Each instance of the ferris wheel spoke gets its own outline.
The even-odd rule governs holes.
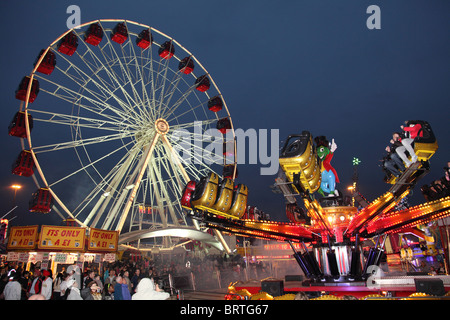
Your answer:
[[[92,98],[61,85],[49,80],[44,78],[45,81],[55,86],[55,90],[51,91],[44,89],[39,89],[59,99],[66,101],[70,103],[75,103],[82,108],[92,113],[111,119],[111,115],[105,111],[111,111],[118,116],[124,121],[128,120],[131,117],[124,111],[116,108],[102,100],[100,98],[96,99]],[[83,99],[93,104],[91,106],[80,103]]]
[[[164,101],[165,106],[166,105],[170,105],[170,102],[175,92],[177,92],[179,84],[183,78],[183,73],[181,72],[177,72],[172,79],[172,80],[169,81],[168,85],[168,89],[164,95],[161,100]]]
[[[79,87],[88,92],[99,101],[106,101],[112,98],[124,109],[130,109],[129,105],[121,99],[114,93],[119,87],[109,83],[102,78],[99,74],[103,69],[100,67],[93,68],[92,64],[89,63],[85,57],[86,53],[88,52],[95,55],[88,47],[88,51],[84,54],[80,54],[77,52],[78,57],[81,59],[93,75],[90,76],[79,67],[75,65],[72,61],[62,54],[57,51],[58,55],[68,63],[68,67],[64,70],[57,66],[56,69],[58,70],[68,78],[77,84]],[[95,92],[86,86],[91,82],[101,93]],[[73,75],[69,70],[74,70],[78,76]],[[107,66],[102,65],[104,69]],[[97,81],[92,77],[94,75]],[[105,72],[109,73],[106,69]]]
[[[145,83],[144,61],[142,55],[144,51],[151,52],[151,46],[145,50],[141,50],[140,59],[140,63],[133,46],[130,43],[130,46],[132,49],[135,62],[136,75],[136,79],[135,86],[138,86],[138,83],[140,83],[141,93],[142,91],[141,102],[142,107],[147,111],[142,114],[147,114],[154,119],[156,119],[153,114],[150,113],[149,110],[152,111],[151,104],[150,106],[150,101]],[[147,61],[149,59],[147,56]]]
[[[153,51],[152,46],[150,46],[149,51],[150,59],[149,59],[147,63],[149,64],[148,71],[148,82],[142,85],[146,86],[145,87],[149,86],[149,90],[148,91],[146,90],[147,94],[149,97],[148,103],[154,119],[158,118],[157,117],[157,116],[154,99],[155,99],[155,84],[154,65],[154,59],[151,58],[153,55]],[[145,65],[143,65],[144,69]]]
[[[153,137],[151,142],[146,146],[137,166],[135,172],[131,178],[132,183],[129,183],[129,185],[133,184],[130,194],[121,214],[120,213],[120,218],[117,224],[116,229],[120,232],[124,224],[129,211],[134,200],[138,189],[142,179],[145,172],[145,169],[151,160],[154,149],[158,141],[160,134],[156,133]],[[115,214],[115,212],[112,213]]]
[[[185,177],[194,177],[195,179],[199,179],[209,171],[211,170],[207,163],[214,163],[214,159],[210,158],[208,154],[203,152],[204,150],[202,146],[194,144],[192,146],[189,143],[188,149],[184,148],[181,144],[175,144],[170,142],[171,138],[169,138],[168,143],[174,145],[178,152],[173,151],[174,147],[172,147],[172,154],[169,155],[175,157],[179,161],[178,166],[182,167],[185,173],[183,173],[187,182],[190,179]],[[185,159],[178,156],[181,151],[183,155],[187,154],[189,158]],[[191,151],[191,147],[193,148]]]
[[[148,180],[151,185],[152,195],[152,199],[153,207],[155,202],[156,204],[157,210],[159,214],[163,227],[167,227],[168,223],[167,218],[165,212],[165,206],[163,202],[161,194],[159,185],[160,185],[155,175],[153,168],[149,167],[147,169],[147,174],[149,178]]]
[[[78,217],[83,214],[88,210],[88,206],[90,205],[97,200],[97,201],[94,206],[94,209],[102,204],[102,202],[105,198],[104,193],[104,187],[106,187],[102,184],[97,184],[91,191],[85,199],[81,201],[80,202],[78,206],[74,208],[73,212],[75,217],[79,218]],[[87,219],[83,222],[84,224],[88,225],[90,219],[91,218]]]
[[[34,153],[36,154],[53,151],[57,151],[70,148],[75,148],[89,145],[96,144],[118,140],[133,136],[133,133],[124,133],[120,132],[120,133],[95,137],[91,138],[87,138],[73,141],[69,141],[51,144],[47,145],[35,146],[33,148]]]
[[[137,145],[134,145],[129,151],[125,153],[123,157],[113,167],[106,175],[102,175],[94,166],[95,173],[102,179],[100,183],[106,183],[107,188],[106,193],[116,192],[120,189],[126,187],[124,177],[126,177],[137,162],[140,149],[134,147]],[[122,147],[127,149],[127,144]],[[123,148],[120,148],[115,151],[118,151]],[[132,140],[129,144],[133,144]],[[92,161],[88,156],[90,162]],[[96,181],[93,179],[94,183]]]
[[[167,204],[169,204],[164,207],[167,207],[171,216],[173,223],[177,226],[179,226],[179,223],[172,205],[171,204],[169,199],[172,199],[169,194],[166,188],[167,184],[161,182],[164,181],[161,175],[161,171],[159,170],[155,170],[156,165],[152,165],[149,169],[152,173],[153,171],[153,176],[155,177],[156,181],[159,181],[159,183],[157,184],[163,198],[163,199],[159,199],[159,203],[164,206],[163,204],[164,199]],[[158,196],[157,199],[159,198]]]
[[[195,111],[196,110],[203,107],[207,102],[201,102],[198,104],[194,106],[192,106],[185,111],[176,115],[174,115],[174,113],[179,106],[180,106],[182,101],[175,107],[173,107],[171,111],[167,114],[166,114],[164,118],[167,119],[168,122],[177,121],[182,117],[191,113],[197,118],[195,119],[198,120],[197,115],[196,117]]]
[[[154,111],[155,116],[159,118],[160,112],[160,105],[158,97],[160,96],[162,88],[164,84],[164,78],[159,76],[166,70],[168,70],[169,60],[159,61],[155,61],[154,59],[150,59],[150,66],[149,70],[150,76],[149,78],[150,82],[150,89],[151,106]],[[157,69],[154,68],[156,63]],[[164,64],[163,66],[162,61]]]
[[[125,70],[131,84],[139,82],[142,76],[139,71],[138,62],[135,50],[133,45],[131,42],[131,37],[128,37],[127,43],[121,47],[122,52],[122,56],[126,59],[126,54],[125,50],[128,46],[129,50],[129,58],[127,62],[120,66]],[[135,101],[139,100],[140,102],[137,106],[144,106],[144,102],[143,98],[136,89],[135,85],[131,85],[131,87]],[[132,72],[130,69],[130,65],[133,65],[134,62],[134,68],[136,73],[134,77],[132,76]]]
[[[175,185],[180,191],[179,195],[181,196],[181,190],[185,184],[189,181],[189,178],[181,164],[176,156],[173,152],[173,150],[169,144],[163,139],[163,143],[158,150],[160,157],[160,165],[164,166],[164,171],[169,173],[169,177],[177,182],[172,185]]]
[[[167,108],[166,112],[161,116],[166,119],[170,119],[170,116],[174,114],[177,109],[183,104],[195,90],[195,85],[191,85],[185,92],[184,91],[181,95],[178,99],[178,100],[173,103],[170,108]],[[199,106],[204,104],[205,103],[201,103]]]
[[[122,84],[128,83],[132,83],[132,79],[130,74],[124,66],[120,56],[117,52],[113,44],[110,39],[110,37],[106,36],[107,42],[105,45],[105,47],[107,46],[113,59],[119,63],[120,70],[123,76]],[[120,87],[122,92],[127,100],[129,105],[134,106],[138,105],[138,104],[122,86],[118,80],[117,74],[110,66],[108,72],[115,76],[114,78]],[[105,54],[104,47],[99,47],[102,54],[106,61],[107,61]],[[130,40],[130,37],[128,37],[128,44]],[[125,80],[126,77],[129,80]],[[105,30],[103,26],[101,27]],[[100,63],[104,65],[103,62]],[[107,34],[106,32],[103,33]]]
[[[198,128],[200,122],[202,127],[202,128],[206,128],[213,124],[217,123],[217,118],[212,118],[214,119],[208,119],[199,121],[199,120],[172,125],[171,124],[170,131],[172,133],[178,130],[182,130],[193,129]]]
[[[95,216],[94,220],[91,224],[92,227],[96,227],[100,219],[104,213],[109,211],[107,208],[111,200],[120,194],[120,190],[124,188],[124,182],[137,161],[140,150],[139,148],[133,147],[128,153],[123,156],[120,160],[101,181],[105,189],[101,197],[90,212],[85,221],[86,225],[90,223],[91,219]]]
[[[153,50],[151,45],[148,49],[141,51],[140,59],[141,61],[140,65],[141,67],[141,75],[140,79],[141,85],[146,107],[150,114],[153,120],[157,118],[155,109],[153,107],[151,99],[152,95],[151,95],[154,91],[153,74],[152,70],[153,64],[152,54]],[[146,79],[146,69],[148,71],[147,80]],[[143,53],[147,53],[146,57]],[[148,86],[150,88],[148,91]]]
[[[87,169],[95,167],[96,164],[104,160],[113,155],[117,152],[125,148],[126,148],[127,145],[123,145],[115,150],[93,161],[89,161],[89,164],[83,166],[77,170],[54,182],[50,184],[49,183],[49,187],[52,187],[73,176],[83,171],[87,171]],[[100,173],[95,169],[96,173],[100,175]],[[133,142],[129,142],[128,145],[132,143]]]
[[[73,78],[73,75],[69,75],[69,70],[74,69],[78,74],[82,74],[102,92],[104,101],[110,98],[114,99],[122,108],[128,112],[134,112],[134,106],[138,105],[124,88],[129,82],[124,79],[120,79],[110,64],[111,58],[109,59],[100,45],[99,48],[105,61],[102,61],[81,37],[77,32],[78,39],[81,39],[87,51],[81,54],[76,50],[76,54],[93,75],[89,76],[78,67],[69,59],[62,54],[58,53],[69,65],[69,66],[65,72],[66,76]],[[124,101],[115,93],[119,89],[127,101]],[[100,74],[101,70],[105,72],[109,80],[105,80]],[[112,45],[109,41],[105,46]],[[88,59],[89,56],[93,62]]]
[[[158,116],[161,116],[163,107],[164,98],[166,87],[166,86],[168,83],[168,81],[166,81],[167,77],[167,74],[169,70],[169,60],[167,60],[165,64],[164,71],[161,78],[161,88],[159,94],[159,98],[158,113],[157,111]]]
[[[119,129],[123,126],[123,122],[116,122],[103,120],[84,117],[74,115],[62,114],[34,109],[28,108],[28,112],[33,112],[35,121],[45,122],[57,125],[75,126],[87,128],[92,129],[98,129],[110,131],[124,131],[123,129]],[[46,117],[45,119],[36,117],[36,114],[41,114]]]

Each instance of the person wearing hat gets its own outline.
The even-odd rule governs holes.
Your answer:
[[[33,278],[29,291],[29,296],[30,296],[41,293],[42,283],[41,273],[40,269],[36,267],[34,270],[33,277]]]
[[[160,289],[159,288],[157,284],[156,286],[153,280],[154,279],[147,278],[143,278],[139,283],[136,289],[136,293],[130,298],[133,300],[166,300],[170,298],[170,294]]]
[[[69,279],[67,283],[67,287],[66,292],[69,292],[67,296],[66,300],[83,300],[83,299],[80,294],[80,291],[78,287],[78,283],[75,279],[71,278],[72,279]]]
[[[16,272],[16,270],[12,269],[8,274],[9,280],[5,287],[3,292],[5,300],[21,300],[21,286],[19,282],[18,281],[20,277],[20,272]]]
[[[53,286],[53,281],[51,277],[50,278],[51,274],[49,270],[44,270],[42,271],[43,279],[41,291],[41,293],[45,298],[46,300],[50,300],[52,296],[53,289],[52,284]]]
[[[73,265],[68,266],[67,271],[67,273],[71,275],[77,282],[77,288],[81,288],[82,287],[81,276],[81,271],[79,266],[75,264]]]

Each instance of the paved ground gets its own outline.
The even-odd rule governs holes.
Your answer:
[[[187,290],[183,291],[182,296],[182,300],[224,300],[224,298],[227,292],[227,291],[226,287],[222,289],[207,290],[197,291]]]

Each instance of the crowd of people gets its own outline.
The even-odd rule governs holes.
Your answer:
[[[269,275],[269,272],[264,264],[260,263],[249,264],[248,273],[244,276],[243,269],[245,265],[243,259],[237,260],[218,255],[208,255],[203,258],[178,256],[174,256],[168,261],[163,261],[158,256],[154,260],[143,258],[138,261],[126,260],[121,260],[111,263],[104,263],[101,271],[97,263],[86,263],[82,271],[76,264],[61,267],[57,274],[53,275],[51,270],[41,269],[38,264],[29,271],[25,271],[20,263],[11,263],[2,267],[0,271],[0,299],[9,300],[121,300],[155,300],[170,299],[170,290],[168,278],[170,274],[174,279],[178,278],[186,281],[181,281],[183,288],[200,290],[204,289],[225,288],[231,281],[244,280],[249,276],[256,279]]]
[[[148,274],[141,274],[139,267],[135,268],[133,276],[129,276],[130,270],[126,267],[118,268],[114,265],[108,265],[105,271],[102,275],[98,273],[98,268],[92,268],[88,265],[82,273],[78,265],[70,265],[66,270],[64,267],[53,277],[51,270],[41,269],[37,265],[29,271],[24,270],[20,264],[9,264],[0,270],[0,299],[9,300],[143,300],[162,300],[167,299],[171,296],[162,290],[154,282],[153,278]]]

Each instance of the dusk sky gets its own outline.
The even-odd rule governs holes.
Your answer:
[[[352,159],[357,156],[361,161],[359,168],[359,191],[371,202],[391,187],[383,182],[383,173],[379,165],[393,132],[398,131],[405,120],[424,120],[430,123],[440,147],[430,161],[431,171],[418,185],[408,199],[411,204],[426,202],[420,192],[420,186],[442,177],[444,167],[450,159],[450,18],[450,2],[445,0],[417,1],[334,1],[328,0],[306,1],[226,0],[192,1],[171,0],[159,1],[27,1],[1,1],[0,9],[3,14],[2,50],[0,54],[2,107],[0,117],[4,132],[1,142],[1,215],[5,214],[12,206],[14,191],[9,187],[15,183],[22,184],[15,201],[19,207],[8,216],[12,225],[59,224],[60,218],[53,212],[46,214],[28,212],[28,201],[36,188],[31,178],[11,175],[11,166],[21,149],[20,139],[8,136],[7,128],[20,104],[14,93],[22,77],[31,73],[36,55],[67,30],[67,7],[72,4],[80,6],[82,23],[98,19],[127,19],[151,26],[171,36],[193,53],[213,77],[227,104],[235,129],[279,129],[279,148],[287,136],[307,130],[314,136],[325,135],[329,140],[334,139],[338,147],[332,161],[341,181],[337,188],[344,191],[352,182]],[[262,164],[240,165],[238,181],[249,186],[249,203],[270,214],[272,220],[287,221],[283,196],[270,191],[276,175],[259,175]],[[370,16],[366,11],[371,4],[380,7],[381,29],[369,29],[366,23]],[[31,134],[46,134],[42,131]]]

